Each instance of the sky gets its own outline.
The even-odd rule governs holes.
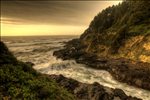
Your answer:
[[[1,3],[1,35],[4,36],[19,36],[40,35],[79,35],[83,33],[85,29],[87,29],[90,23],[94,17],[95,16],[100,12],[107,7],[118,4],[118,3],[122,1],[116,0],[118,1],[103,1],[88,1],[84,0],[80,1],[79,0],[75,1],[71,1],[67,0],[68,1],[58,0],[60,1],[50,0],[3,0]]]

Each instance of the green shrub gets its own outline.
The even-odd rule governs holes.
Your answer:
[[[58,84],[47,76],[36,72],[32,67],[32,66],[22,62],[18,61],[17,60],[8,50],[6,46],[1,42],[0,43],[1,49],[3,52],[2,56],[1,54],[0,57],[2,58],[0,64],[0,100],[1,98],[18,99],[22,99],[37,100],[41,99],[58,100],[74,100],[74,96],[66,90],[58,85]],[[7,58],[4,57],[9,57]]]

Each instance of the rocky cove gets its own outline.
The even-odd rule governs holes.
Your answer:
[[[36,37],[35,37],[33,42],[33,39],[28,39],[28,42],[26,41],[22,42],[24,43],[20,43],[16,42],[19,41],[16,39],[12,41],[8,40],[6,43],[9,48],[17,58],[18,59],[25,62],[29,65],[33,66],[33,67],[36,71],[41,73],[53,79],[54,81],[55,77],[60,80],[56,80],[57,83],[59,83],[59,86],[64,86],[62,87],[67,88],[68,91],[72,91],[73,95],[77,96],[77,100],[79,100],[87,98],[87,100],[91,100],[92,99],[97,100],[105,98],[104,100],[121,99],[121,100],[124,98],[128,99],[130,98],[132,100],[134,96],[135,97],[140,98],[144,100],[149,100],[149,91],[138,88],[116,81],[107,71],[103,69],[103,70],[88,66],[88,64],[80,64],[83,58],[77,59],[81,61],[74,61],[72,57],[71,59],[73,60],[65,60],[57,59],[53,54],[57,53],[53,51],[55,51],[65,49],[64,52],[66,51],[66,54],[63,56],[62,54],[64,54],[62,51],[60,56],[64,57],[64,59],[68,59],[69,55],[67,57],[66,55],[69,54],[68,51],[66,50],[70,50],[70,55],[71,54],[75,56],[73,57],[77,57],[76,53],[77,47],[76,50],[74,48],[75,44],[72,48],[69,42],[63,42],[62,44],[62,41],[69,41],[70,37],[66,38],[68,39],[62,38],[63,39],[58,38],[58,39],[54,41],[49,38],[51,37],[45,37],[47,38],[42,37],[41,36],[42,40],[36,39]],[[86,55],[88,57],[86,57],[91,63],[92,65],[92,56]],[[101,59],[101,63],[106,63],[106,58]],[[121,93],[118,95],[114,93],[115,88],[116,90]],[[80,45],[81,44],[74,41],[73,43]],[[98,94],[92,95],[90,94],[95,92]],[[38,42],[38,44],[43,43],[43,45],[34,45],[37,44]],[[94,86],[93,88],[93,83],[95,84],[96,82],[96,87]],[[98,66],[102,65],[97,63],[97,67]],[[70,48],[71,49],[66,49],[66,47]],[[49,48],[55,48],[50,50],[49,49]],[[68,43],[65,46],[64,43]],[[74,53],[73,53],[71,53],[74,49]],[[83,54],[80,51],[80,55]],[[122,99],[122,95],[124,95],[124,96]],[[36,52],[34,51],[36,48]],[[87,61],[84,62],[88,63]],[[50,75],[53,74],[52,76]],[[83,94],[85,95],[80,95]]]
[[[83,47],[85,46],[79,46],[81,45],[78,39],[75,39],[67,43],[64,47],[64,49],[53,52],[55,53],[53,54],[59,58],[64,59],[62,60],[72,59],[76,60],[77,63],[85,64],[89,67],[97,69],[104,70],[108,71],[116,80],[127,83],[127,84],[131,85],[145,89],[150,90],[150,64],[145,62],[146,63],[142,62],[138,61],[138,62],[131,60],[123,58],[114,59],[105,57],[99,57],[93,54],[89,54],[83,51]]]
[[[93,19],[86,30],[80,36],[69,36],[63,35],[57,36],[26,36],[2,37],[2,41],[0,41],[0,48],[1,52],[0,59],[0,99],[9,100],[23,99],[32,100],[102,100],[150,100],[150,6],[150,2],[146,0],[135,1],[129,0],[124,0],[117,5],[113,5],[108,7],[97,14]],[[84,14],[82,15],[86,15],[84,19],[89,15]],[[64,28],[57,27],[57,29],[62,29]],[[77,19],[79,22],[83,19]],[[72,23],[68,25],[76,24]],[[38,12],[42,10],[40,9]]]
[[[126,94],[123,90],[110,88],[106,86],[103,86],[97,82],[88,82],[84,81],[83,83],[71,78],[67,77],[67,78],[62,75],[58,75],[59,73],[57,72],[65,72],[69,71],[72,72],[66,67],[71,67],[69,63],[64,61],[63,62],[57,61],[57,63],[52,63],[52,66],[46,67],[46,69],[43,68],[44,66],[38,70],[34,64],[30,62],[21,62],[16,59],[8,50],[6,46],[1,42],[0,41],[0,46],[3,53],[0,57],[4,59],[0,59],[0,65],[1,65],[0,69],[2,73],[0,74],[1,80],[1,84],[2,89],[1,93],[0,98],[4,98],[13,99],[14,97],[13,92],[17,97],[15,98],[28,98],[35,93],[38,95],[30,98],[42,98],[40,99],[47,98],[52,98],[52,100],[58,98],[58,97],[62,99],[59,100],[64,100],[64,98],[67,98],[67,100],[140,100],[140,94],[138,98],[133,96],[132,97],[132,93]],[[79,64],[76,64],[74,62],[71,64],[75,64],[76,69],[73,69],[74,73],[78,74],[76,70],[80,71],[84,69],[84,70],[89,70],[90,74],[95,73],[97,72],[94,69],[91,73],[92,69],[86,69],[79,66]],[[33,91],[37,91],[31,93],[28,91],[24,91],[25,88],[20,88],[24,85],[27,89],[31,85],[30,90]],[[23,90],[18,94],[17,95],[15,91],[19,88]],[[103,76],[107,78],[110,77],[107,73],[102,72],[100,72],[104,74],[101,75],[107,75],[109,76]],[[29,97],[27,96],[25,97],[24,93],[30,93]],[[147,98],[144,100],[148,100],[148,96],[147,94],[142,98]],[[56,87],[62,90],[53,91]],[[43,73],[44,74],[38,73],[33,69],[34,68],[38,71]],[[73,98],[71,99],[68,94],[72,94]],[[41,88],[45,86],[50,86],[51,87],[47,88]],[[63,93],[64,89],[67,90],[64,95]],[[57,94],[56,96],[52,97],[48,97],[53,95]],[[51,75],[47,75],[49,74],[44,71],[48,71]],[[49,92],[51,91],[48,91],[49,89],[54,92],[50,93]],[[38,82],[37,84],[35,83],[31,83],[32,81],[34,82]],[[82,76],[80,81],[85,79],[83,79]],[[9,86],[10,82],[13,85]],[[14,89],[9,89],[13,86]],[[26,81],[24,81],[24,78],[26,78]],[[22,74],[19,73],[24,73],[22,77]],[[32,66],[34,67],[32,69],[31,65]],[[55,72],[55,75],[52,73]],[[45,79],[46,78],[45,82],[43,79]],[[42,84],[46,84],[47,85],[42,85]],[[17,83],[17,87],[15,87],[16,85]],[[51,86],[50,84],[52,84],[52,88]],[[82,72],[79,73],[82,74]],[[100,74],[101,73],[97,73],[98,74]],[[105,84],[105,83],[106,82],[102,83]],[[85,72],[88,73],[87,71]],[[35,77],[36,79],[33,78]],[[36,80],[41,80],[39,81]],[[42,83],[39,82],[44,82]],[[13,91],[12,93],[10,92]]]

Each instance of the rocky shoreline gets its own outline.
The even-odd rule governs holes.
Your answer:
[[[121,82],[124,82],[130,85],[131,85],[142,88],[148,90],[150,90],[150,64],[138,61],[134,61],[127,59],[121,58],[115,59],[104,57],[98,57],[97,55],[86,53],[84,50],[85,46],[81,44],[79,39],[74,39],[70,41],[64,46],[64,49],[60,50],[54,52],[53,55],[64,60],[71,59],[77,60],[75,61],[78,63],[85,64],[89,67],[98,69],[102,69],[107,71],[117,80]]]
[[[106,87],[103,86],[98,83],[88,84],[79,82],[70,78],[67,78],[61,75],[50,75],[37,73],[32,67],[34,64],[31,62],[21,62],[19,61],[15,58],[4,44],[5,43],[0,42],[0,46],[2,50],[2,54],[0,57],[2,58],[0,61],[1,67],[1,71],[2,73],[0,77],[1,77],[1,85],[2,89],[0,92],[0,99],[19,99],[23,98],[27,99],[31,98],[42,99],[49,99],[54,100],[54,98],[58,100],[141,100],[141,99],[134,97],[128,96],[120,89],[114,89]],[[13,91],[18,89],[22,91],[18,94],[15,94],[17,93]],[[24,94],[29,94],[28,97],[24,97]],[[25,89],[28,89],[29,89],[29,91],[25,91]],[[34,94],[32,93],[36,93],[36,95]],[[22,87],[27,87],[24,89],[25,88]]]
[[[106,87],[103,86],[96,82],[92,84],[81,83],[73,79],[64,77],[63,75],[49,75],[50,78],[56,81],[59,85],[64,87],[65,88],[74,95],[77,100],[142,100],[135,97],[128,96],[120,89],[114,89]]]

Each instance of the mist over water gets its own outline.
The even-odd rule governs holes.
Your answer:
[[[61,59],[57,59],[57,58],[53,56],[53,52],[62,48],[63,48],[64,42],[68,42],[67,41],[77,37],[78,36],[50,36],[46,37],[42,36],[44,37],[3,37],[2,39],[17,58],[22,61],[27,62],[32,62],[36,65],[32,66],[38,71],[42,73],[49,74],[57,74],[57,75],[61,74],[67,77],[75,79],[81,82],[88,83],[98,82],[99,83],[102,85],[113,88],[119,88],[123,90],[127,95],[130,95],[138,97],[143,99],[144,100],[150,100],[150,91],[145,90],[127,85],[128,84],[117,82],[119,81],[114,80],[112,76],[106,71],[102,70],[98,70],[87,67],[86,66],[86,65],[76,63],[74,60],[70,60],[62,61]]]

